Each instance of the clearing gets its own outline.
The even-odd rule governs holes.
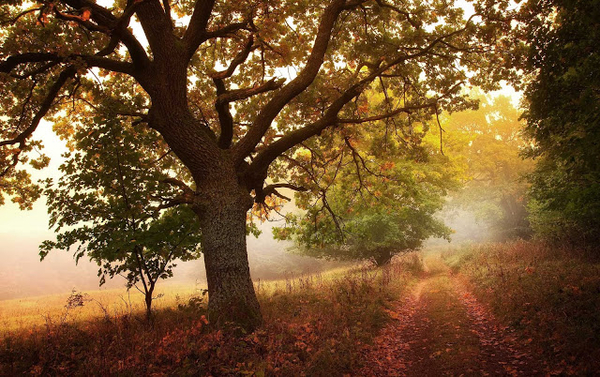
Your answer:
[[[469,291],[466,284],[460,277],[453,275],[438,255],[429,255],[424,258],[426,272],[411,294],[396,303],[389,311],[392,320],[375,340],[372,347],[364,349],[365,365],[362,375],[393,376],[452,376],[543,375],[543,369],[533,356],[528,353],[527,345],[518,343],[510,328],[500,326],[493,316]]]

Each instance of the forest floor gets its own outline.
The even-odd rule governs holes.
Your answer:
[[[468,284],[460,276],[454,275],[437,253],[425,257],[425,272],[411,293],[393,304],[388,313],[392,319],[370,346],[364,349],[365,366],[358,375],[381,376],[495,376],[544,375],[542,364],[532,355],[528,353],[527,344],[519,343],[512,330],[508,327],[500,325],[489,310],[475,299],[468,289]]]

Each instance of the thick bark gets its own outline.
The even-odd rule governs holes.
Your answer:
[[[161,90],[159,85],[150,114],[150,125],[161,133],[173,151],[191,172],[196,186],[196,193],[192,206],[199,218],[202,231],[202,246],[208,283],[209,301],[209,320],[215,327],[222,327],[231,323],[240,327],[246,331],[252,331],[262,323],[262,317],[250,275],[246,245],[246,214],[253,204],[249,189],[238,180],[238,173],[230,152],[219,148],[218,141],[207,132],[204,125],[196,121],[187,109],[187,103],[181,99],[181,93],[176,90]]]
[[[206,206],[198,213],[201,219],[203,235],[202,243],[208,284],[209,298],[208,310],[210,323],[217,327],[222,327],[232,323],[248,331],[252,331],[263,322],[259,305],[250,275],[246,245],[246,217],[249,195],[240,190],[237,195],[222,187],[221,195],[214,195],[213,202]]]

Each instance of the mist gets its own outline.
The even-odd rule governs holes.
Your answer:
[[[76,265],[72,252],[54,250],[41,262],[37,249],[41,242],[54,236],[50,231],[38,231],[29,234],[23,233],[19,234],[4,232],[0,232],[0,257],[5,262],[0,265],[0,300],[14,299],[53,294],[67,293],[74,289],[80,291],[125,288],[125,278],[117,277],[108,280],[99,289],[98,266],[84,257]],[[275,225],[269,221],[258,226],[262,232],[259,237],[248,236],[247,241],[251,274],[254,281],[264,281],[282,279],[292,276],[315,273],[348,264],[330,261],[290,253],[294,243],[287,241],[278,241],[273,239],[271,229]],[[439,215],[454,232],[449,243],[446,239],[432,238],[425,242],[424,249],[435,247],[456,246],[466,243],[477,243],[492,240],[492,233],[487,225],[478,221],[474,213],[466,210],[453,208],[444,210]],[[207,285],[203,260],[201,258],[194,261],[178,262],[174,270],[174,277],[160,282],[159,285]]]
[[[97,275],[98,266],[84,257],[76,266],[72,252],[54,250],[41,262],[38,253],[38,246],[44,240],[54,235],[50,232],[40,232],[26,235],[18,235],[0,232],[0,257],[3,262],[0,266],[0,300],[14,299],[52,294],[67,293],[74,289],[81,291],[121,288],[125,287],[125,279],[118,276],[112,279],[108,279],[102,287],[98,286],[99,279]],[[273,280],[317,272],[337,267],[343,264],[289,253],[288,249],[292,246],[291,242],[273,240],[271,231],[272,223],[264,223],[259,226],[263,233],[258,237],[248,236],[247,241],[251,273],[253,280]],[[167,284],[196,285],[205,286],[206,282],[204,264],[201,257],[198,261],[178,262],[172,278],[158,282],[159,286]]]
[[[442,238],[430,238],[424,244],[423,248],[425,249],[433,247],[452,246],[452,247],[466,244],[486,242],[494,240],[494,235],[489,225],[478,219],[474,212],[454,207],[444,209],[437,216],[453,231],[450,242]]]

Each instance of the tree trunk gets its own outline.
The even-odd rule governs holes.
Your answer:
[[[378,250],[377,250],[373,257],[375,263],[377,267],[381,267],[389,264],[390,263],[393,256],[390,249],[388,248],[383,248]]]
[[[151,287],[145,293],[146,316],[148,322],[150,323],[152,319],[152,303],[153,299],[152,297],[154,289],[154,284],[151,284]]]
[[[210,323],[218,328],[232,324],[239,326],[247,332],[251,332],[262,323],[262,316],[250,274],[246,244],[246,219],[247,205],[238,197],[227,195],[227,190],[223,189],[217,198],[217,202],[203,208],[203,213],[198,213],[201,219],[202,227],[202,242],[208,285],[209,298],[208,309]]]
[[[229,152],[220,149],[215,141],[209,138],[204,125],[196,121],[187,109],[182,110],[179,101],[166,97],[153,98],[153,103],[159,104],[152,108],[151,126],[159,131],[171,148],[189,170],[196,185],[196,193],[192,207],[199,217],[202,234],[202,250],[204,257],[208,284],[209,300],[208,306],[209,320],[213,326],[220,327],[231,324],[250,332],[262,323],[260,308],[250,276],[246,244],[246,213],[254,203],[247,187],[243,187],[239,181],[238,172]]]

